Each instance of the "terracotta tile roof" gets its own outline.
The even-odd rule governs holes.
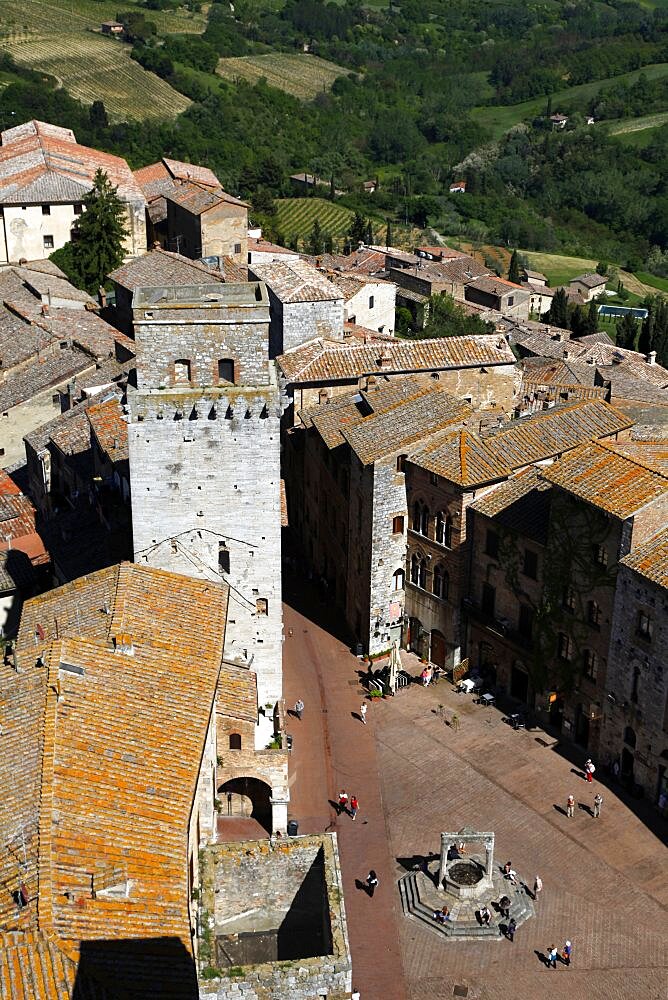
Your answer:
[[[344,301],[348,301],[367,287],[382,284],[391,286],[395,284],[383,279],[352,271],[341,272],[331,271],[326,272],[328,279],[334,283],[341,291],[343,295]]]
[[[546,276],[540,272],[524,268],[523,271],[526,275],[528,279],[537,279],[543,281],[547,281]]]
[[[52,439],[53,435],[61,437],[64,442],[68,440],[82,444],[88,434],[88,445],[90,435],[89,426],[85,416],[85,411],[94,401],[90,399],[86,399],[72,408],[60,414],[51,420],[41,425],[24,437],[24,441],[39,455],[43,454]],[[63,430],[71,423],[75,424],[72,431]]]
[[[540,477],[538,468],[530,468],[500,484],[471,505],[471,509],[490,518],[512,531],[530,538],[542,545],[546,543],[548,534],[551,486]]]
[[[506,280],[494,275],[489,276],[485,275],[467,283],[469,287],[488,293],[500,296],[509,292],[513,289],[519,290],[528,295],[528,290],[524,288],[520,285]]]
[[[468,430],[463,429],[451,434],[437,435],[409,453],[409,460],[414,464],[461,486],[475,486],[505,478],[512,472],[511,468],[502,455],[487,442]]]
[[[203,185],[215,188],[220,188],[220,183],[213,171],[206,167],[164,157],[162,162],[168,170],[171,177],[181,181],[187,181],[191,180]]]
[[[0,999],[5,1000],[62,1000],[74,995],[81,1000],[111,1000],[111,996],[98,982],[94,982],[48,935],[35,930],[21,932],[0,933]]]
[[[420,466],[462,486],[478,485],[507,477],[513,470],[552,458],[596,437],[610,435],[629,427],[633,423],[624,414],[599,399],[568,404],[513,421],[502,430],[487,433],[483,438],[467,429],[452,435],[441,435],[425,442],[411,452],[410,460]]]
[[[628,555],[621,560],[622,565],[626,566],[651,581],[666,589],[668,588],[668,527],[664,529],[652,538],[640,544]]]
[[[0,709],[3,727],[3,753],[0,757],[3,805],[0,815],[0,878],[7,891],[0,892],[0,925],[4,930],[32,922],[68,955],[77,957],[81,942],[104,940],[109,952],[133,939],[176,939],[185,955],[190,952],[186,834],[201,757],[222,661],[228,591],[226,587],[125,562],[26,602],[16,647],[20,671],[0,663]],[[132,959],[123,963],[117,954],[113,995],[140,999],[152,994],[177,998],[190,995],[157,945],[150,968],[151,983],[138,979]],[[248,672],[224,668],[234,692],[224,692],[231,713],[237,697],[243,717],[248,715],[254,680]],[[19,873],[33,902],[18,912],[11,898]],[[133,655],[114,650],[112,638],[130,634]],[[128,895],[105,895],[99,887],[129,881]],[[53,992],[44,995],[57,1000],[69,993]],[[97,977],[96,960],[86,965]],[[27,860],[25,873],[17,867]],[[97,898],[90,892],[97,882]]]
[[[49,557],[41,537],[36,530],[36,510],[31,500],[21,492],[4,470],[0,470],[0,551],[19,550],[27,555],[34,567],[49,562]]]
[[[0,385],[0,412],[6,411],[46,390],[63,384],[75,376],[95,367],[95,360],[78,348],[63,349],[36,359],[20,370],[14,373],[10,378]]]
[[[271,242],[263,238],[258,238],[248,237],[248,248],[249,252],[257,253],[278,254],[283,254],[295,257],[299,256],[296,252],[290,249]],[[301,258],[306,260],[310,263],[315,265],[316,257]]]
[[[98,306],[97,300],[84,291],[76,287],[65,277],[18,266],[12,269],[18,275],[28,288],[44,299],[50,300],[50,297],[61,298],[74,302],[79,302],[94,308]]]
[[[531,357],[522,359],[521,365],[524,380],[533,384],[556,385],[572,385],[576,384],[589,385],[594,385],[596,380],[596,371],[595,367],[576,362],[554,359],[550,357]]]
[[[112,184],[117,187],[119,196],[123,201],[144,202],[144,196],[125,160],[119,157],[79,145],[72,131],[34,120],[0,133],[0,204],[20,204],[24,202],[57,201],[65,202],[80,201],[91,188],[94,175],[98,168],[104,170]]]
[[[343,299],[343,293],[314,267],[300,259],[254,264],[250,266],[249,271],[258,280],[265,282],[279,300],[285,303],[320,301],[334,301]]]
[[[33,565],[28,554],[18,547],[14,547],[10,550],[6,549],[0,551],[0,594],[4,595],[19,590],[23,595],[28,596],[34,592],[35,586],[35,574]],[[0,873],[0,885],[2,883]]]
[[[179,206],[194,215],[200,215],[224,203],[246,209],[250,206],[247,203],[228,194],[221,189],[212,192],[210,187],[192,182],[184,182],[179,184],[165,194],[166,200]]]
[[[650,466],[665,474],[668,474],[668,439],[645,439],[641,440],[635,440],[615,442],[614,446],[615,450],[645,465]]]
[[[514,364],[515,359],[505,339],[496,335],[439,338],[417,341],[390,339],[378,344],[340,342],[321,339],[314,340],[278,357],[277,364],[289,382],[352,380],[364,375],[393,372],[430,371],[503,364]]]
[[[362,463],[366,465],[385,455],[400,451],[427,435],[464,420],[472,411],[469,405],[435,386],[427,386],[408,398],[401,400],[383,412],[370,414],[354,425],[342,428],[341,432]]]
[[[116,397],[110,400],[89,407],[86,414],[94,435],[103,451],[109,458],[111,462],[128,461],[128,433],[127,424],[123,417],[122,407],[119,399]]]
[[[229,664],[225,664],[221,669],[216,694],[216,708],[218,713],[236,719],[242,719],[256,724],[258,717],[257,690],[257,677],[253,671]]]
[[[156,248],[143,255],[132,260],[117,269],[109,275],[111,281],[131,291],[139,287],[151,287],[161,285],[188,285],[209,284],[224,280],[222,275],[205,266],[179,254]]]
[[[223,274],[225,283],[244,283],[248,282],[248,266],[238,263],[232,256],[225,256],[222,258],[223,264]]]
[[[488,437],[486,441],[502,455],[512,468],[517,468],[560,455],[587,441],[615,434],[631,426],[632,422],[625,414],[600,399],[566,404],[513,422],[506,428]]]
[[[590,289],[599,287],[606,284],[608,279],[607,278],[596,273],[586,273],[570,279],[570,284],[579,283]]]
[[[592,441],[574,450],[543,471],[544,478],[551,483],[622,520],[627,518],[647,504],[668,493],[668,476],[617,451],[603,442]]]

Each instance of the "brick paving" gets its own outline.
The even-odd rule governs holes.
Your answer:
[[[665,825],[655,833],[609,788],[603,786],[604,804],[600,821],[579,807],[571,820],[557,810],[572,790],[578,804],[590,806],[599,783],[588,785],[574,772],[577,768],[547,733],[512,731],[496,708],[485,708],[454,692],[447,681],[427,690],[415,684],[395,697],[370,706],[366,728],[352,716],[361,703],[357,661],[340,642],[295,611],[286,606],[285,690],[288,706],[301,696],[306,705],[303,721],[291,721],[295,742],[291,763],[291,816],[299,820],[301,833],[334,828],[339,838],[355,985],[364,1000],[423,1000],[452,997],[455,985],[466,985],[470,1000],[618,1000],[663,1000],[668,992],[667,940],[668,868]],[[395,881],[405,871],[397,859],[438,851],[440,830],[466,826],[496,831],[496,861],[510,860],[527,883],[540,873],[545,887],[537,903],[537,916],[519,928],[514,944],[444,941],[402,914]],[[536,955],[553,943],[560,948],[567,937],[574,942],[573,966],[547,970]],[[342,787],[359,796],[361,809],[355,824],[347,816],[337,817],[327,801]],[[364,878],[372,866],[382,880],[373,901],[355,888],[355,878]],[[456,709],[462,724],[456,733],[438,717],[438,703],[444,703],[446,718]],[[411,673],[418,673],[416,663],[406,658]]]

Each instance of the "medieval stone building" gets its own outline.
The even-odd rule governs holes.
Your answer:
[[[257,673],[258,702],[267,712],[266,733],[257,735],[264,745],[272,733],[271,712],[281,696],[281,656],[282,646],[279,435],[280,403],[274,370],[268,359],[269,305],[263,284],[138,288],[134,298],[134,325],[138,347],[137,370],[138,389],[129,402],[129,448],[135,561],[230,584],[230,598],[225,660],[250,667]]]

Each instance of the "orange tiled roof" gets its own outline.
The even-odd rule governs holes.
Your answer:
[[[618,518],[625,519],[649,503],[668,494],[668,476],[625,455],[601,441],[593,441],[579,447],[545,470],[542,475],[549,482]]]
[[[38,202],[42,200],[70,202],[80,200],[91,188],[94,175],[98,168],[105,172],[123,201],[145,202],[143,193],[124,159],[110,154],[79,145],[72,130],[33,120],[0,133],[0,204],[19,204],[23,202]]]
[[[133,939],[174,939],[185,956],[192,951],[188,913],[187,829],[203,747],[222,663],[228,588],[127,562],[76,581],[25,603],[17,645],[19,672],[1,663],[0,680],[3,745],[0,766],[3,806],[0,812],[0,880],[7,889],[0,894],[0,928],[7,929],[31,923],[52,937],[59,949],[76,960],[82,943],[104,940],[109,953]],[[117,955],[113,995],[180,997],[189,995],[156,944],[150,983],[137,981],[135,965]],[[19,912],[10,897],[19,876],[32,901]],[[235,688],[245,715],[255,679],[249,676]],[[132,654],[114,649],[113,636],[130,635]],[[71,995],[55,989],[44,994],[50,1000]],[[103,889],[122,884],[127,891],[107,895]],[[234,692],[226,695],[233,711]],[[27,869],[16,869],[25,856]]]
[[[668,527],[663,530],[653,537],[637,546],[631,553],[621,560],[622,564],[655,583],[664,588],[668,588]]]
[[[419,466],[461,486],[474,486],[505,478],[511,473],[511,468],[505,460],[489,443],[470,431],[464,429],[451,433],[437,435],[420,445],[409,454],[410,461]]]
[[[128,433],[127,424],[123,418],[122,407],[118,396],[107,401],[90,407],[86,412],[92,431],[100,446],[112,462],[128,460]]]
[[[505,339],[496,335],[482,335],[439,338],[417,341],[383,339],[383,343],[366,343],[362,340],[341,342],[319,339],[304,344],[278,357],[277,364],[289,382],[353,380],[365,375],[393,372],[428,371],[514,363],[515,359]]]
[[[216,708],[219,713],[236,719],[242,719],[257,724],[258,713],[257,694],[257,680],[256,675],[253,671],[230,664],[226,664],[221,668],[216,696]]]

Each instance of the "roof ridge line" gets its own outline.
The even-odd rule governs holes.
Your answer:
[[[660,475],[664,479],[668,480],[668,474],[662,470],[643,461],[630,456],[614,447],[606,441],[593,439],[590,443],[593,443],[641,468],[652,473]]]

